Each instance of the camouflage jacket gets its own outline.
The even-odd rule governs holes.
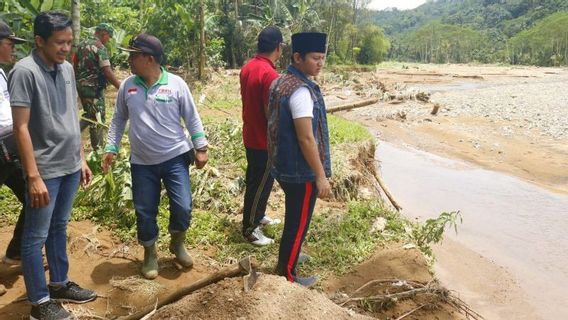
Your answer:
[[[80,43],[73,58],[73,64],[78,88],[79,87],[95,87],[98,89],[104,89],[106,86],[106,79],[103,73],[102,68],[106,66],[110,66],[109,54],[105,46],[96,38],[90,37]]]

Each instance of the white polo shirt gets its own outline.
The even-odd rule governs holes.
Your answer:
[[[128,135],[131,147],[131,164],[154,165],[167,161],[188,151],[194,147],[198,149],[207,145],[207,140],[205,136],[203,126],[188,86],[184,80],[178,76],[167,72],[162,68],[161,78],[149,89],[140,77],[132,76],[125,80],[119,89],[114,112],[109,131],[108,141],[104,151],[117,153],[120,145],[120,141],[125,130],[126,122],[131,121]],[[191,137],[186,137],[182,121],[189,132]]]

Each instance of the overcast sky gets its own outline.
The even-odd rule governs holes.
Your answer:
[[[380,10],[391,7],[395,7],[400,10],[409,9],[413,9],[426,2],[426,0],[371,0],[367,8],[369,9]]]

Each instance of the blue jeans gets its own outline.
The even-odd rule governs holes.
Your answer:
[[[192,204],[189,173],[189,155],[186,153],[156,165],[147,165],[131,164],[131,170],[133,194],[133,199],[137,220],[137,224],[138,240],[140,244],[146,247],[154,244],[158,237],[159,232],[157,222],[157,216],[160,199],[161,189],[161,183],[163,182],[169,198],[170,215],[168,228],[170,233],[185,232],[189,227],[191,219]]]
[[[49,193],[50,203],[44,208],[31,208],[27,188],[26,192],[26,207],[21,256],[22,260],[22,267],[28,298],[32,304],[39,304],[49,300],[49,293],[46,282],[42,256],[42,249],[44,244],[49,268],[50,284],[55,285],[65,284],[68,280],[67,274],[69,266],[66,248],[67,240],[67,224],[71,213],[73,202],[80,182],[81,170],[71,174],[53,179],[43,180]]]

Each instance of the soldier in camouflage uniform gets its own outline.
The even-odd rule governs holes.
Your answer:
[[[110,62],[110,57],[105,45],[113,35],[114,31],[112,27],[105,23],[101,23],[96,28],[94,37],[90,37],[80,43],[73,58],[73,63],[76,77],[76,81],[78,92],[84,112],[82,117],[91,121],[81,120],[81,132],[88,126],[92,148],[96,151],[102,143],[103,135],[103,130],[102,126],[95,123],[105,123],[105,106],[104,91],[108,82],[118,89],[120,85],[120,82],[113,73]]]

